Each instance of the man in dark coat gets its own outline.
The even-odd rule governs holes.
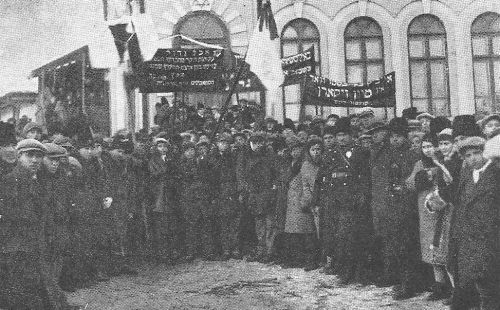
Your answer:
[[[415,211],[416,207],[412,206],[413,201],[405,187],[405,180],[409,177],[418,158],[418,153],[411,150],[407,137],[408,133],[408,122],[402,118],[393,118],[388,127],[390,136],[388,142],[377,144],[371,154],[372,200],[371,205],[375,234],[381,248],[381,254],[383,265],[383,272],[377,284],[381,286],[389,286],[401,283],[406,263],[405,259],[409,256],[402,254],[410,243],[411,237],[417,237],[409,234],[418,231],[418,215]],[[410,295],[408,290],[404,289],[404,295]]]
[[[153,232],[154,248],[156,257],[160,262],[169,263],[178,258],[180,253],[179,242],[179,211],[180,179],[179,170],[177,166],[178,162],[174,159],[169,141],[163,138],[156,138],[154,141],[156,148],[149,162],[149,169],[151,177],[152,191],[155,196],[153,203]]]
[[[262,262],[269,261],[271,252],[272,225],[276,192],[276,179],[278,174],[275,162],[275,155],[265,147],[266,139],[264,135],[256,133],[250,137],[250,149],[243,152],[238,156],[237,171],[238,189],[240,194],[239,199],[241,203],[247,202],[247,207],[255,220],[255,228],[258,244],[250,260],[257,260]]]
[[[459,197],[452,216],[448,261],[448,270],[454,276],[455,288],[450,309],[454,310],[471,309],[474,305],[474,292],[479,296],[481,309],[488,310],[498,310],[500,306],[499,290],[500,286],[500,249],[499,234],[500,212],[498,206],[500,199],[499,171],[497,166],[483,157],[484,139],[479,137],[470,137],[458,143],[459,150],[464,158],[465,164],[462,170],[460,182],[458,188]]]
[[[366,274],[368,270],[367,231],[370,225],[369,211],[365,202],[368,195],[370,178],[369,155],[367,151],[355,146],[349,118],[341,118],[336,123],[334,132],[337,143],[337,147],[331,151],[331,158],[320,170],[318,176],[320,205],[324,208],[323,247],[327,255],[333,258],[332,263],[342,283],[346,284],[358,280],[365,280]]]
[[[33,139],[26,139],[18,143],[17,148],[19,155],[18,163],[12,172],[3,177],[0,186],[0,307],[10,309],[69,309],[65,296],[59,290],[55,289],[56,284],[50,276],[49,269],[45,259],[46,248],[45,231],[48,213],[44,189],[39,176],[39,172],[46,149],[44,145]]]
[[[238,198],[238,191],[236,173],[236,152],[231,151],[231,145],[233,140],[231,134],[223,133],[217,138],[217,146],[218,152],[215,156],[215,163],[214,168],[215,176],[214,180],[217,187],[216,210],[216,216],[220,230],[220,238],[223,255],[222,258],[227,259],[231,257],[237,259],[241,258],[239,249],[238,236],[241,213],[241,207]]]
[[[184,153],[180,163],[181,189],[180,201],[186,227],[185,246],[186,255],[185,260],[189,262],[196,258],[201,253],[204,259],[209,260],[215,259],[214,230],[214,214],[215,184],[213,181],[213,162],[209,160],[202,150],[202,148],[208,148],[208,143],[202,142],[195,146],[193,143],[188,142],[183,145]]]
[[[43,160],[43,180],[47,197],[48,213],[48,224],[46,229],[47,247],[46,258],[51,276],[57,284],[61,278],[64,261],[68,261],[70,251],[70,242],[71,236],[70,217],[75,207],[75,203],[73,193],[75,189],[66,170],[61,164],[61,159],[68,156],[66,150],[61,146],[51,143],[46,143],[47,152]]]

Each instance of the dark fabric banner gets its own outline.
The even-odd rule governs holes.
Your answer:
[[[291,56],[287,57],[281,59],[283,71],[284,71],[285,79],[283,86],[301,83],[304,77],[308,75],[315,74],[315,53],[314,46],[305,51],[296,55]]]
[[[144,93],[187,91],[192,92],[214,92],[223,88],[221,76],[223,72],[224,50],[216,49],[207,49],[159,49],[151,61],[145,62],[140,73],[140,90]]]
[[[320,105],[334,107],[395,107],[395,73],[391,72],[378,80],[373,81],[366,85],[342,83],[338,83],[322,77],[313,75],[309,75],[305,78],[304,85],[304,94],[302,104],[315,105]]]

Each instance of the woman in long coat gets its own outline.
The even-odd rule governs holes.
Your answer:
[[[415,165],[412,174],[407,180],[407,185],[410,190],[415,190],[417,194],[420,234],[420,244],[422,261],[433,266],[435,283],[432,288],[432,294],[427,298],[430,300],[437,300],[445,298],[449,296],[449,288],[447,284],[447,274],[445,266],[448,249],[448,242],[451,213],[453,207],[449,200],[453,197],[452,190],[459,177],[456,169],[451,169],[454,173],[452,174],[446,165],[453,168],[450,161],[444,162],[437,150],[438,142],[437,138],[427,133],[422,139],[422,143],[421,147],[422,157]],[[437,191],[441,200],[434,196]],[[441,203],[431,203],[437,200]]]
[[[288,238],[291,257],[290,265],[295,267],[304,266],[308,271],[317,268],[317,243],[316,228],[313,215],[315,184],[316,179],[319,169],[319,160],[322,149],[322,144],[320,140],[312,140],[306,145],[306,153],[303,157],[304,148],[303,144],[298,141],[290,146],[292,158],[292,177],[289,185],[287,197],[287,209],[285,226],[284,230]],[[305,156],[305,160],[301,159]]]

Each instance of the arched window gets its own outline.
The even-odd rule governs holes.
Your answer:
[[[220,46],[225,49],[224,60],[225,66],[230,66],[232,62],[230,36],[227,26],[216,14],[210,11],[204,11],[200,10],[189,13],[182,17],[177,23],[174,28],[173,35],[181,34],[191,39],[201,42]],[[176,98],[183,101],[192,104],[201,103],[212,107],[217,106],[224,102],[227,94],[223,93],[197,93],[185,92],[176,94]],[[202,48],[201,46],[190,41],[178,37],[172,42],[174,48]]]
[[[174,35],[181,34],[195,40],[210,44],[218,45],[230,50],[229,32],[223,21],[214,14],[208,11],[194,11],[183,17],[176,25],[174,29]],[[173,43],[173,46],[179,48],[199,48],[200,46],[181,38],[176,38]]]
[[[315,50],[316,74],[320,75],[320,36],[317,27],[309,20],[300,18],[293,20],[286,25],[283,30],[281,36],[281,57],[287,57],[297,54],[306,50],[313,46]],[[283,87],[283,100],[285,112],[285,117],[290,118],[295,121],[299,119],[301,112],[300,102],[301,100],[301,90],[300,85],[291,85]],[[317,108],[313,106],[306,106],[303,112],[306,114],[317,114]]]
[[[476,112],[496,112],[500,111],[500,14],[489,12],[481,15],[473,22],[471,30],[472,38],[472,45],[474,72],[474,83]]]
[[[383,38],[382,29],[376,21],[368,17],[360,17],[352,20],[348,25],[344,33],[345,53],[346,79],[348,83],[366,83],[380,78],[385,74],[384,65],[384,59]]]
[[[446,32],[443,24],[438,18],[432,15],[422,15],[417,17],[410,23],[408,31],[409,58],[410,68],[411,92],[411,105],[421,111],[426,111],[437,115],[450,116],[450,105],[447,56]]]

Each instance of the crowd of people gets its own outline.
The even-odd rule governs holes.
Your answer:
[[[136,134],[120,131],[110,138],[86,134],[67,136],[57,133],[48,137],[41,125],[29,122],[17,138],[12,124],[0,123],[0,309],[70,309],[62,290],[72,291],[121,274],[136,274],[135,263],[141,259],[168,265],[192,262],[196,259],[213,260],[243,259],[290,268],[303,268],[337,276],[339,286],[351,284],[393,286],[393,299],[411,298],[420,292],[430,291],[429,300],[442,300],[453,309],[500,309],[500,114],[491,114],[479,120],[473,115],[459,115],[452,120],[411,109],[387,122],[378,120],[372,110],[368,108],[344,118],[333,114],[297,124],[287,118],[283,124],[271,119],[235,126],[235,120],[223,119],[215,130],[203,131],[205,119],[202,114],[182,133],[169,130],[169,121],[149,132]]]

